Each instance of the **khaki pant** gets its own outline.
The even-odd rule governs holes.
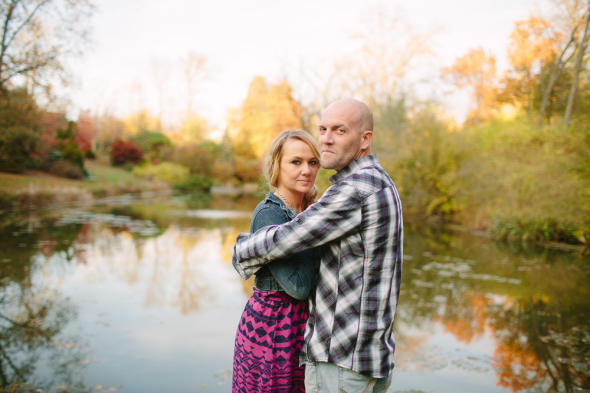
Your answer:
[[[343,368],[333,364],[322,362],[313,362],[311,363],[306,363],[305,372],[305,383],[306,393],[386,393],[391,383],[392,373],[386,378],[373,378],[365,376],[349,369]]]

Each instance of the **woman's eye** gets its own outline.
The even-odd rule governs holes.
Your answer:
[[[317,161],[312,161],[314,160],[310,161],[310,165],[315,165],[313,166],[317,165]]]
[[[301,163],[299,160],[296,160],[292,161],[293,164],[298,165]]]

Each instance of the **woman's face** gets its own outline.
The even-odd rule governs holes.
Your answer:
[[[283,146],[282,157],[280,163],[280,169],[278,183],[278,187],[283,187],[294,193],[305,193],[309,191],[314,184],[319,168],[319,158],[315,156],[311,148],[303,141],[296,139],[288,139]]]

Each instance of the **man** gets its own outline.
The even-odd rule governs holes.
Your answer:
[[[332,103],[323,111],[319,129],[322,167],[338,171],[330,180],[332,184],[320,199],[290,222],[282,225],[265,227],[253,234],[240,234],[234,248],[233,265],[245,280],[270,260],[280,259],[308,248],[322,246],[317,285],[310,298],[310,316],[306,327],[301,359],[306,365],[306,392],[364,392],[385,393],[391,382],[395,346],[392,330],[401,282],[403,233],[401,203],[395,186],[370,149],[373,133],[373,114],[366,105],[356,100],[348,99]]]

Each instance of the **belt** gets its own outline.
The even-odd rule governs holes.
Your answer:
[[[260,278],[256,277],[255,280],[255,284],[254,284],[257,289],[263,291],[284,291],[280,285],[276,280],[274,277],[264,277]]]

